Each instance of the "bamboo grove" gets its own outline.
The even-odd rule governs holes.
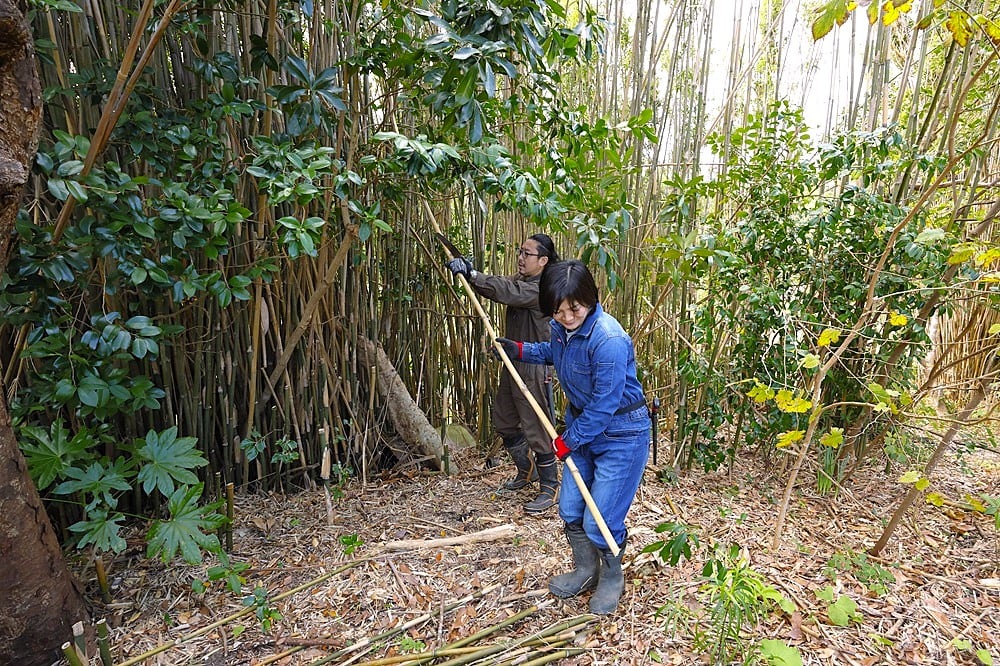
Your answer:
[[[998,18],[985,1],[852,3],[728,2],[734,21],[721,37],[712,27],[720,2],[604,2],[597,6],[535,2],[354,3],[329,0],[191,3],[37,0],[31,14],[46,98],[46,125],[3,288],[2,372],[25,455],[67,538],[117,551],[125,514],[199,516],[183,533],[196,540],[217,515],[192,506],[228,481],[241,488],[308,487],[328,446],[344,475],[441,463],[414,447],[394,417],[392,393],[379,388],[388,366],[434,429],[447,419],[469,425],[488,454],[490,391],[499,367],[487,354],[489,341],[445,270],[431,231],[440,226],[484,271],[510,272],[519,240],[539,229],[554,235],[564,255],[584,257],[607,281],[601,298],[633,334],[649,394],[662,400],[667,468],[718,467],[737,455],[774,455],[791,489],[807,475],[827,491],[904,434],[932,397],[944,415],[961,414],[971,389],[984,400],[995,376],[996,281]],[[851,55],[830,77],[852,70],[850,97],[817,133],[804,120],[801,103],[832,85],[809,78],[814,62],[794,63],[783,50],[793,35],[810,34],[809,41]],[[160,531],[160,554],[168,558],[182,545]],[[709,90],[723,102],[709,108]]]

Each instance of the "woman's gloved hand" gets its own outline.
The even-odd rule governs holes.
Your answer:
[[[502,347],[506,355],[512,360],[520,360],[523,356],[523,342],[511,340],[503,337],[498,337],[496,340]],[[499,356],[494,346],[493,350],[495,355]]]
[[[571,452],[560,435],[552,441],[553,450],[557,458],[561,461],[565,459]]]

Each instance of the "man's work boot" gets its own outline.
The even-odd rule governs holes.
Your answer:
[[[597,583],[600,570],[599,552],[597,548],[586,534],[581,524],[577,523],[571,524],[567,523],[564,527],[564,532],[571,548],[573,559],[574,569],[570,572],[558,575],[550,579],[548,586],[551,593],[555,596],[563,599],[574,597],[583,592],[594,588]]]
[[[505,490],[519,490],[528,486],[539,477],[527,443],[523,434],[502,436],[504,445],[516,467],[516,476],[506,482],[501,486]]]
[[[607,615],[613,613],[617,607],[621,595],[624,589],[624,577],[621,563],[624,550],[624,544],[621,545],[618,556],[612,554],[610,550],[604,549],[599,550],[601,563],[598,583],[589,603],[590,612],[599,615]]]
[[[525,513],[533,515],[539,514],[555,506],[558,487],[558,469],[555,455],[551,453],[545,454],[534,453],[540,489],[537,497],[524,505]]]

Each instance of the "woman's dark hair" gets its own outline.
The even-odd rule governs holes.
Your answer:
[[[539,285],[539,307],[544,316],[551,317],[564,301],[575,303],[592,308],[599,302],[598,291],[594,278],[585,264],[578,260],[572,259],[564,261],[548,262],[542,273]]]
[[[538,233],[533,235],[529,236],[529,240],[533,240],[540,245],[539,251],[541,255],[549,258],[549,264],[559,261],[559,257],[551,237],[543,233]]]

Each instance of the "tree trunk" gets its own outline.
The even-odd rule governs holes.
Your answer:
[[[972,415],[987,395],[992,385],[992,381],[983,381],[974,390],[962,411],[955,417],[948,429],[942,437],[923,470],[924,477],[930,478],[960,429],[968,423]],[[916,484],[912,484],[897,509],[893,514],[878,540],[867,552],[872,555],[878,556],[887,544],[906,512],[922,493]]]
[[[414,449],[421,452],[430,458],[434,468],[439,469],[443,467],[444,450],[441,436],[430,424],[426,416],[410,395],[401,379],[380,345],[365,338],[359,336],[358,342],[363,361],[368,366],[375,366],[377,373],[377,391],[386,400],[390,417],[399,436]]]
[[[5,573],[0,579],[0,663],[47,666],[58,658],[60,645],[71,638],[71,624],[86,619],[87,613],[83,598],[67,568],[57,539],[17,444],[7,408],[5,388],[0,384],[0,558]],[[8,258],[8,243],[37,146],[38,131],[41,123],[42,102],[30,31],[24,19],[25,3],[21,0],[0,0],[0,271],[5,269]]]

